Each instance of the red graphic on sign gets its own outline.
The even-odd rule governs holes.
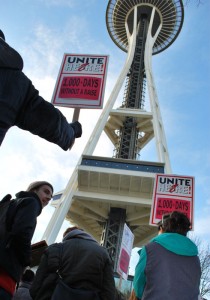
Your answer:
[[[178,184],[174,184],[174,186],[173,184],[169,190],[170,193],[171,191],[171,193],[175,191],[176,189],[177,186],[178,188]]]
[[[190,214],[191,210],[191,201],[184,200],[180,200],[176,198],[175,199],[171,198],[165,198],[159,197],[157,198],[156,209],[155,218],[160,219],[162,218],[162,215],[170,213],[175,210],[184,213],[189,219],[191,218]]]
[[[85,70],[86,66],[90,65],[88,64],[90,63],[85,63],[81,65],[78,69],[78,71],[82,71]]]
[[[120,269],[126,274],[127,274],[129,265],[130,258],[128,253],[125,251],[126,250],[122,248],[121,254],[120,257]]]
[[[101,78],[94,77],[88,76],[78,76],[74,77],[70,76],[64,76],[62,80],[59,94],[59,98],[67,99],[70,98],[75,98],[79,99],[80,98],[84,98],[88,100],[96,100],[99,98],[101,83]]]

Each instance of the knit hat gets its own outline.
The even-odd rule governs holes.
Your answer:
[[[29,192],[33,190],[34,189],[38,188],[43,185],[48,185],[52,190],[53,193],[53,187],[49,182],[45,181],[34,181],[36,182],[32,182],[28,187],[26,191]]]
[[[3,32],[2,31],[1,29],[0,31],[0,38],[2,38],[5,42],[5,37]]]

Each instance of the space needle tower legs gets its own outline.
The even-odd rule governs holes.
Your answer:
[[[152,49],[154,45],[156,39],[161,29],[161,23],[155,34],[152,38],[152,26],[154,19],[155,12],[155,8],[153,6],[147,37],[145,48],[144,60],[146,76],[151,108],[153,117],[153,121],[154,133],[156,145],[159,161],[165,163],[165,172],[169,174],[171,173],[171,167],[166,140],[163,124],[159,107],[158,99],[155,87],[152,71]]]
[[[146,42],[144,59],[148,90],[149,94],[150,102],[153,118],[154,135],[155,137],[156,145],[159,161],[165,163],[165,172],[169,174],[172,172],[171,169],[170,161],[167,146],[165,134],[160,111],[159,106],[155,85],[152,72],[152,50],[155,42],[161,29],[162,25],[160,24],[153,38],[152,35],[152,25],[154,20],[155,10],[154,6],[153,8],[150,20]]]
[[[60,193],[61,197],[53,202],[56,209],[43,236],[49,245],[55,241],[62,224],[65,219],[89,232],[109,250],[116,267],[123,226],[126,222],[134,234],[134,246],[140,247],[156,234],[156,228],[149,225],[149,221],[154,183],[156,173],[171,173],[170,161],[158,99],[152,72],[152,56],[165,50],[174,42],[182,28],[184,13],[182,0],[109,0],[106,15],[107,29],[113,41],[119,48],[128,53],[125,63],[107,102],[69,181],[65,190]],[[116,149],[114,157],[92,156],[103,130]],[[155,139],[158,161],[154,162],[143,161],[139,160],[139,153],[153,138]],[[124,82],[126,82],[122,105],[118,108],[113,108]],[[145,111],[144,106],[146,84],[148,91],[151,111]]]
[[[99,119],[88,141],[82,155],[92,155],[95,148],[102,132],[103,131],[111,110],[115,102],[122,87],[123,83],[132,63],[135,49],[136,39],[137,17],[137,10],[138,9],[134,8],[134,21],[133,19],[134,26],[134,30],[131,36],[127,29],[127,36],[129,43],[129,49],[126,61],[119,77],[111,93],[106,105],[103,110]],[[54,242],[62,225],[64,219],[67,214],[72,202],[72,198],[74,194],[77,189],[77,172],[78,166],[81,162],[81,157],[71,177],[55,211],[43,235],[42,239],[46,239],[47,243],[50,244]]]

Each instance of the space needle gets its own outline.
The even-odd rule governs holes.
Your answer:
[[[57,193],[53,202],[56,210],[43,236],[49,244],[54,241],[60,229],[64,219],[68,220],[73,224],[80,226],[94,236],[101,244],[107,248],[116,268],[124,224],[126,223],[134,234],[134,246],[142,246],[157,233],[157,229],[149,225],[150,214],[155,176],[158,173],[172,173],[162,118],[152,70],[152,57],[168,48],[177,38],[183,25],[184,11],[182,0],[109,0],[106,12],[106,23],[109,34],[113,41],[122,51],[127,52],[126,61],[107,102],[88,142],[64,191]],[[106,133],[114,148],[114,157],[93,156],[94,151],[103,131]],[[157,156],[157,162],[141,160],[141,152],[153,139],[155,140]],[[114,109],[113,107],[122,88],[124,83],[124,94],[121,107]],[[150,106],[150,111],[145,109],[146,88],[148,92]]]
[[[127,75],[127,84],[125,90],[125,94],[123,107],[142,110],[144,107],[144,99],[146,84],[148,88],[153,119],[154,134],[156,142],[159,161],[165,163],[165,169],[169,174],[171,170],[169,158],[159,107],[151,66],[152,55],[157,54],[169,47],[177,37],[182,27],[184,14],[182,1],[165,1],[154,0],[150,1],[136,0],[111,0],[108,4],[106,15],[107,28],[112,39],[119,48],[128,53],[127,65],[129,66],[129,71]],[[142,135],[141,128],[136,127],[136,120],[128,117],[120,133],[120,143],[117,152],[117,157],[136,159],[142,146],[143,141],[147,140],[151,137],[145,131]],[[129,147],[126,146],[129,140]]]

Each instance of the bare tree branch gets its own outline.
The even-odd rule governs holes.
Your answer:
[[[200,261],[201,267],[201,273],[200,290],[200,294],[202,297],[210,295],[210,246],[208,245],[203,245],[198,237],[193,236],[191,238],[197,246],[198,248]]]

